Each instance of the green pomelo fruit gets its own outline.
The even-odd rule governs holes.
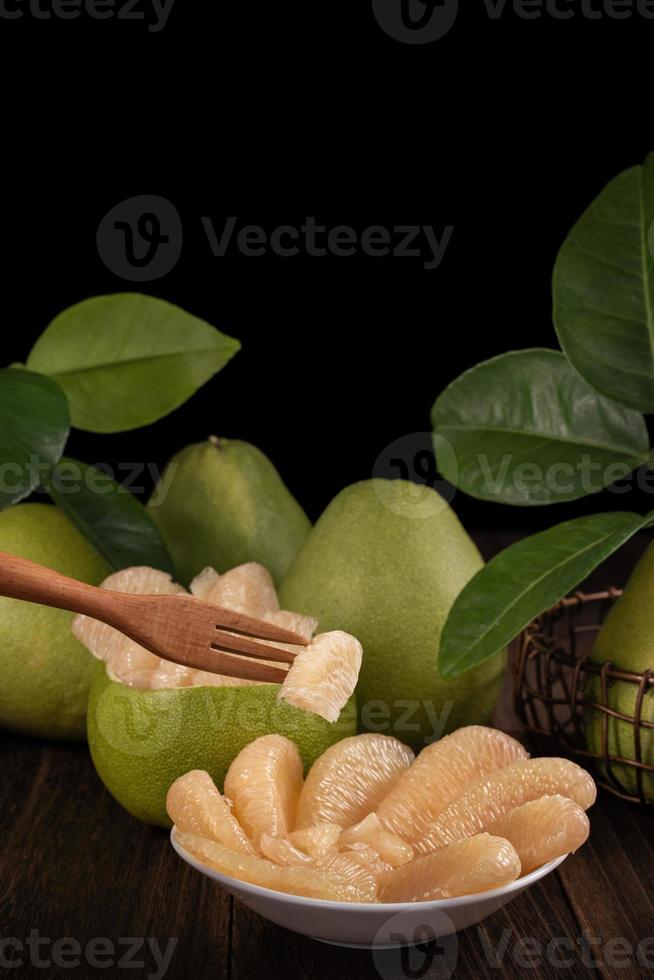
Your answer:
[[[356,692],[362,729],[389,733],[418,749],[427,742],[462,725],[488,722],[501,686],[505,663],[504,651],[453,681],[440,678],[437,663],[440,635],[450,609],[459,592],[483,563],[479,552],[446,502],[433,489],[406,482],[378,479],[349,486],[335,498],[318,521],[283,582],[280,595],[284,607],[318,617],[320,632],[341,628],[357,637],[363,645],[363,664]]]
[[[152,690],[139,690],[111,680],[101,667],[92,685],[88,714],[88,737],[91,754],[97,771],[108,790],[123,807],[136,817],[148,823],[171,826],[165,807],[166,793],[175,779],[192,769],[207,770],[221,790],[228,767],[241,749],[259,736],[273,732],[287,736],[298,745],[306,771],[318,756],[334,743],[356,733],[356,705],[353,697],[344,708],[338,721],[331,724],[317,716],[276,701],[279,685],[265,685],[241,687],[194,687]]]
[[[276,583],[280,581],[307,535],[311,525],[303,510],[289,492],[274,466],[259,449],[245,442],[212,437],[207,442],[188,446],[171,460],[148,506],[162,534],[174,561],[178,580],[186,585],[207,565],[222,573],[235,566],[252,561],[262,564],[269,570]]]
[[[654,545],[650,545],[636,566],[628,582],[623,595],[612,607],[594,643],[592,658],[597,663],[611,662],[617,668],[638,674],[650,669],[654,670]],[[608,716],[608,753],[630,760],[635,760],[635,726],[629,722]],[[633,717],[636,709],[638,685],[627,681],[613,681],[607,691],[609,707],[625,715]],[[588,748],[595,752],[602,752],[602,712],[596,709],[588,709],[585,714],[585,731]],[[636,770],[629,766],[613,765],[611,770],[629,793],[637,794]],[[641,761],[654,766],[654,729],[646,729],[640,726]],[[651,687],[644,695],[641,714],[641,719],[654,724],[654,691]],[[593,678],[586,688],[585,695],[587,700],[601,703],[601,680]],[[654,773],[643,773],[643,789],[648,800],[654,800]]]
[[[97,663],[93,657],[71,633],[72,614],[43,606],[0,597],[0,726],[31,735],[74,740],[84,740],[87,698]],[[28,559],[90,584],[98,584],[111,570],[65,515],[51,504],[18,504],[0,513],[0,550]]]

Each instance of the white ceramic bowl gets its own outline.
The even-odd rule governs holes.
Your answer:
[[[193,868],[217,882],[229,893],[263,917],[287,929],[320,941],[343,946],[389,948],[426,942],[455,933],[479,922],[509,902],[532,884],[545,876],[562,863],[565,855],[547,863],[536,870],[503,887],[467,896],[416,903],[388,903],[380,904],[348,903],[311,899],[275,891],[247,883],[221,873],[201,863],[181,847],[171,831],[171,843],[178,855]]]

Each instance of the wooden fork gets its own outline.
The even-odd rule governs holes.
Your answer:
[[[266,660],[288,665],[295,659],[295,652],[256,642],[256,639],[300,646],[308,646],[308,641],[299,635],[266,622],[184,595],[134,595],[93,587],[22,558],[0,552],[0,595],[84,614],[111,626],[159,657],[182,665],[242,679],[282,683],[289,669],[256,662]]]

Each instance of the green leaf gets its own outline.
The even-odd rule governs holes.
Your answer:
[[[53,380],[24,370],[2,369],[0,373],[0,511],[25,498],[40,484],[43,476],[62,454],[70,431],[70,424],[67,400],[62,390]]]
[[[442,634],[439,657],[439,671],[445,677],[453,677],[474,667],[502,649],[534,618],[553,605],[579,584],[604,560],[639,530],[653,521],[654,512],[645,517],[630,513],[616,512],[589,516],[565,522],[516,543],[497,555],[473,577],[460,594],[451,609]]]
[[[543,505],[579,498],[627,476],[634,468],[649,462],[649,440],[643,416],[600,395],[572,368],[561,352],[543,349],[532,349],[504,354],[473,367],[448,386],[435,402],[432,412],[438,468],[445,478],[473,497],[519,505]]]
[[[138,294],[127,293],[90,298],[71,307],[55,318],[36,343],[28,358],[27,367],[54,377],[68,395],[73,426],[84,430],[103,433],[125,431],[152,423],[177,408],[227,363],[240,347],[239,342],[179,308],[162,300]]]
[[[146,565],[171,573],[173,572],[172,562],[157,528],[146,509],[131,492],[117,483],[97,467],[65,457],[53,469],[44,483],[54,501],[115,571],[137,565]]]
[[[574,226],[557,257],[553,281],[554,319],[560,342],[571,363],[598,390],[624,404],[644,412],[654,412],[654,154],[650,154],[644,165],[629,169],[612,180]]]

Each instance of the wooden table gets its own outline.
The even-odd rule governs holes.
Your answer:
[[[234,978],[379,978],[390,980],[409,977],[444,978],[599,976],[627,978],[654,975],[654,825],[652,816],[604,795],[591,812],[592,834],[589,843],[554,873],[481,924],[443,943],[406,951],[353,951],[322,945],[274,926],[227,897],[220,889],[181,862],[172,851],[165,831],[144,826],[124,812],[101,786],[84,747],[50,743],[4,734],[2,738],[0,798],[0,977],[103,977]],[[642,538],[617,556],[594,577],[594,585],[621,584],[632,561],[644,545]],[[488,556],[508,542],[505,535],[482,536],[481,547]],[[160,962],[168,950],[167,970]]]

